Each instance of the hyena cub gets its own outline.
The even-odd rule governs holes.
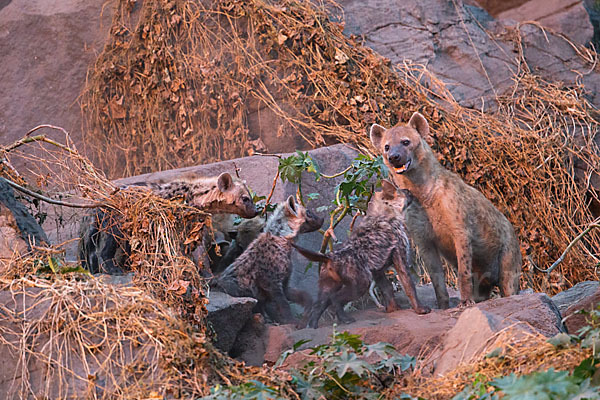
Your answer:
[[[139,183],[130,186],[146,186],[152,189],[159,196],[165,198],[172,198],[183,197],[188,204],[210,213],[235,213],[245,218],[251,218],[256,216],[256,209],[248,189],[243,181],[232,177],[229,173],[223,173],[216,177],[205,177],[199,178],[191,176],[181,178],[172,182],[154,183]],[[111,213],[101,209],[83,218],[80,229],[80,238],[78,250],[80,260],[83,267],[94,273],[122,273],[129,251],[128,245],[120,228],[116,217]]]
[[[389,181],[383,181],[383,191],[374,193],[366,216],[352,232],[348,240],[338,249],[327,254],[318,253],[293,245],[299,252],[310,260],[322,262],[319,280],[319,290],[318,299],[311,309],[308,320],[309,327],[317,328],[320,317],[331,303],[340,322],[349,323],[355,320],[344,312],[345,304],[360,297],[367,292],[370,283],[374,280],[382,292],[387,313],[397,309],[391,282],[386,278],[385,273],[389,267],[394,266],[413,309],[419,314],[429,313],[430,309],[420,304],[416,294],[415,285],[409,275],[412,253],[404,222],[404,213],[411,201],[410,193],[406,191],[398,191]]]
[[[275,322],[289,323],[294,321],[288,300],[302,305],[305,310],[309,309],[312,302],[309,295],[303,291],[289,287],[288,283],[291,273],[291,253],[293,241],[301,231],[307,232],[319,229],[323,222],[323,218],[309,216],[306,209],[300,204],[295,201],[292,195],[283,203],[279,204],[268,220],[263,231],[248,247],[214,282],[213,286],[235,297],[252,297],[258,300],[257,308],[259,312],[266,315]]]

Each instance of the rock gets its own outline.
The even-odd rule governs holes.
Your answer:
[[[600,286],[600,282],[596,281],[588,281],[584,282],[581,282],[568,289],[557,294],[551,298],[564,318],[564,313],[568,308],[586,298],[595,294]]]
[[[526,323],[537,332],[549,337],[565,331],[561,321],[561,315],[557,308],[550,298],[545,293],[535,293],[533,294],[515,295],[510,297],[493,299],[477,304],[477,307],[484,311],[509,319]]]
[[[44,0],[0,0],[0,64],[2,68],[2,78],[0,82],[0,134],[3,144],[8,144],[24,136],[27,131],[40,124],[51,124],[60,126],[68,130],[77,147],[82,148],[81,123],[81,114],[77,100],[85,83],[87,68],[93,64],[99,51],[104,46],[112,17],[114,1],[96,0],[65,0],[48,2]],[[64,143],[64,137],[51,130],[40,131]],[[26,167],[30,162],[15,158],[15,168]]]
[[[233,297],[221,292],[211,290],[209,296],[209,302],[206,307],[208,312],[208,319],[216,335],[215,346],[225,352],[230,352],[238,334],[252,315],[252,308],[257,304],[257,299],[246,297]]]
[[[525,2],[520,1],[521,4],[515,3],[513,7],[494,13],[489,10],[491,9],[498,10],[489,0],[486,5],[481,5],[499,20],[510,20],[518,22],[537,21],[543,26],[565,35],[577,43],[583,45],[587,45],[592,39],[594,33],[594,29],[591,22],[583,0],[530,0]]]
[[[407,60],[422,64],[446,85],[453,97],[461,106],[494,111],[496,107],[496,95],[507,94],[514,87],[513,77],[518,69],[514,45],[510,39],[512,27],[494,19],[483,9],[457,1],[456,3],[442,0],[407,0],[400,7],[397,2],[377,0],[343,0],[339,3],[343,6],[346,22],[345,33],[363,37],[366,44],[395,64],[400,64]],[[581,78],[588,91],[587,97],[595,106],[600,106],[600,74],[587,72],[592,69],[592,65],[582,59],[565,39],[551,32],[543,32],[538,26],[524,24],[521,28],[525,63],[536,74],[549,81],[560,81],[569,86],[575,86]],[[571,22],[583,26],[589,26],[589,18],[585,17]]]
[[[436,355],[435,372],[438,376],[452,370],[462,363],[466,363],[470,361],[480,354],[486,347],[497,332],[504,328],[516,323],[517,329],[528,329],[511,318],[505,319],[476,307],[472,307],[465,310],[460,316],[454,327],[448,332],[443,341],[441,354]]]
[[[383,341],[392,344],[399,352],[417,356],[423,349],[432,348],[440,344],[444,335],[455,323],[455,318],[450,311],[435,311],[425,315],[418,315],[411,310],[400,310],[387,314],[383,312],[370,310],[363,310],[351,314],[357,321],[351,324],[338,325],[336,331],[347,331],[353,334],[359,334],[366,343],[370,344]],[[309,340],[309,342],[301,346],[300,350],[330,342],[333,328],[331,324],[321,320],[320,327],[316,329],[307,328],[296,331],[292,325],[268,326],[265,336],[265,347],[264,362],[275,363],[278,359],[282,352],[292,348],[295,343],[301,340]],[[294,367],[305,357],[306,353],[302,353],[288,359],[284,365]]]
[[[570,305],[567,309],[563,311],[563,320],[568,333],[573,334],[577,334],[580,329],[588,325],[589,316],[582,314],[578,314],[577,312],[582,310],[587,311],[591,311],[597,308],[600,303],[600,289],[598,289],[592,294],[581,298],[574,304]]]
[[[380,311],[368,310],[355,311],[351,314],[357,321],[351,324],[340,325],[335,329],[360,335],[365,342],[370,344],[382,341],[394,345],[399,352],[415,356],[437,347],[442,349],[428,356],[425,362],[426,367],[436,367],[436,373],[452,369],[459,363],[480,355],[486,342],[501,330],[507,327],[513,328],[512,334],[518,336],[522,333],[540,333],[548,337],[564,331],[558,311],[550,299],[544,294],[537,293],[489,300],[478,304],[461,312],[457,309],[435,310],[428,314],[418,315],[411,310],[402,310],[386,314]],[[295,330],[292,325],[268,326],[264,336],[265,349],[264,362],[275,363],[283,351],[290,349],[296,342],[305,339],[310,341],[299,348],[302,350],[329,342],[332,331],[331,320],[321,319],[319,329],[307,329]],[[288,367],[297,367],[307,355],[306,351],[293,354],[284,364]]]

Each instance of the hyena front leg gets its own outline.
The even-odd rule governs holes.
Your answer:
[[[446,285],[444,270],[438,249],[433,243],[426,243],[423,245],[419,245],[419,253],[424,263],[425,268],[430,276],[435,292],[437,304],[440,309],[445,309],[449,308],[449,296]]]
[[[455,238],[455,243],[456,257],[458,273],[459,289],[461,297],[461,301],[458,307],[467,307],[475,304],[473,297],[473,282],[472,259],[472,247],[468,235],[464,234]]]

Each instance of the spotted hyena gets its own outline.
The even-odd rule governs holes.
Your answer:
[[[383,156],[384,161],[392,173],[393,179],[398,186],[410,190],[416,200],[407,211],[407,226],[410,234],[417,247],[434,284],[438,305],[442,308],[448,308],[448,298],[441,261],[441,255],[458,271],[461,306],[488,299],[494,286],[499,286],[502,297],[517,293],[519,286],[519,278],[522,261],[518,241],[512,225],[502,213],[476,189],[466,184],[460,177],[441,166],[426,140],[430,134],[427,120],[420,113],[414,113],[408,124],[386,129],[376,124],[371,127],[370,136],[373,145]]]
[[[430,309],[421,305],[417,297],[415,287],[408,270],[412,264],[410,242],[404,225],[404,214],[411,201],[410,193],[397,190],[389,181],[383,181],[383,191],[374,193],[369,206],[367,215],[353,231],[347,241],[339,248],[327,254],[318,253],[294,246],[299,252],[312,261],[322,262],[319,278],[319,290],[318,299],[311,309],[308,319],[308,325],[313,328],[317,328],[319,318],[329,305],[332,305],[339,321],[343,323],[349,323],[355,320],[344,312],[345,304],[358,298],[367,292],[370,283],[374,280],[381,290],[388,313],[398,308],[394,298],[392,285],[385,275],[387,268],[394,266],[414,310],[420,314],[428,313]]]
[[[248,247],[215,281],[213,286],[235,297],[252,297],[258,299],[257,310],[276,322],[289,323],[294,320],[288,300],[302,305],[307,310],[313,301],[306,292],[288,286],[291,270],[291,254],[292,244],[297,235],[303,231],[307,232],[319,229],[324,220],[310,213],[300,204],[295,201],[293,196],[289,196],[285,202],[279,204],[268,220],[263,231]]]
[[[232,177],[229,173],[223,173],[215,177],[200,177],[188,176],[169,182],[147,183],[138,183],[130,186],[144,186],[149,188],[161,197],[168,199],[182,197],[188,204],[210,213],[235,213],[245,218],[252,218],[256,216],[256,209],[248,189],[243,181]],[[129,250],[128,245],[113,214],[101,209],[94,214],[84,217],[80,228],[79,257],[83,267],[94,273],[102,272],[107,273],[120,273],[125,264]]]

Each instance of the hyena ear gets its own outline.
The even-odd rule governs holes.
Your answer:
[[[383,181],[382,179],[382,188],[383,198],[387,200],[393,199],[396,197],[396,193],[397,189],[395,185],[389,181],[384,179]]]
[[[377,124],[373,124],[370,129],[370,139],[374,147],[379,150],[383,136],[386,130],[383,126]]]
[[[221,192],[225,192],[229,190],[233,187],[233,180],[230,174],[228,173],[223,173],[218,176],[217,181],[217,186],[218,188]]]
[[[286,211],[289,215],[293,216],[297,216],[297,208],[295,200],[294,201],[294,196],[291,195],[287,198],[285,208],[286,206]]]
[[[428,139],[430,132],[428,123],[424,116],[418,112],[415,112],[409,120],[408,125],[416,130],[420,135],[424,139]]]

